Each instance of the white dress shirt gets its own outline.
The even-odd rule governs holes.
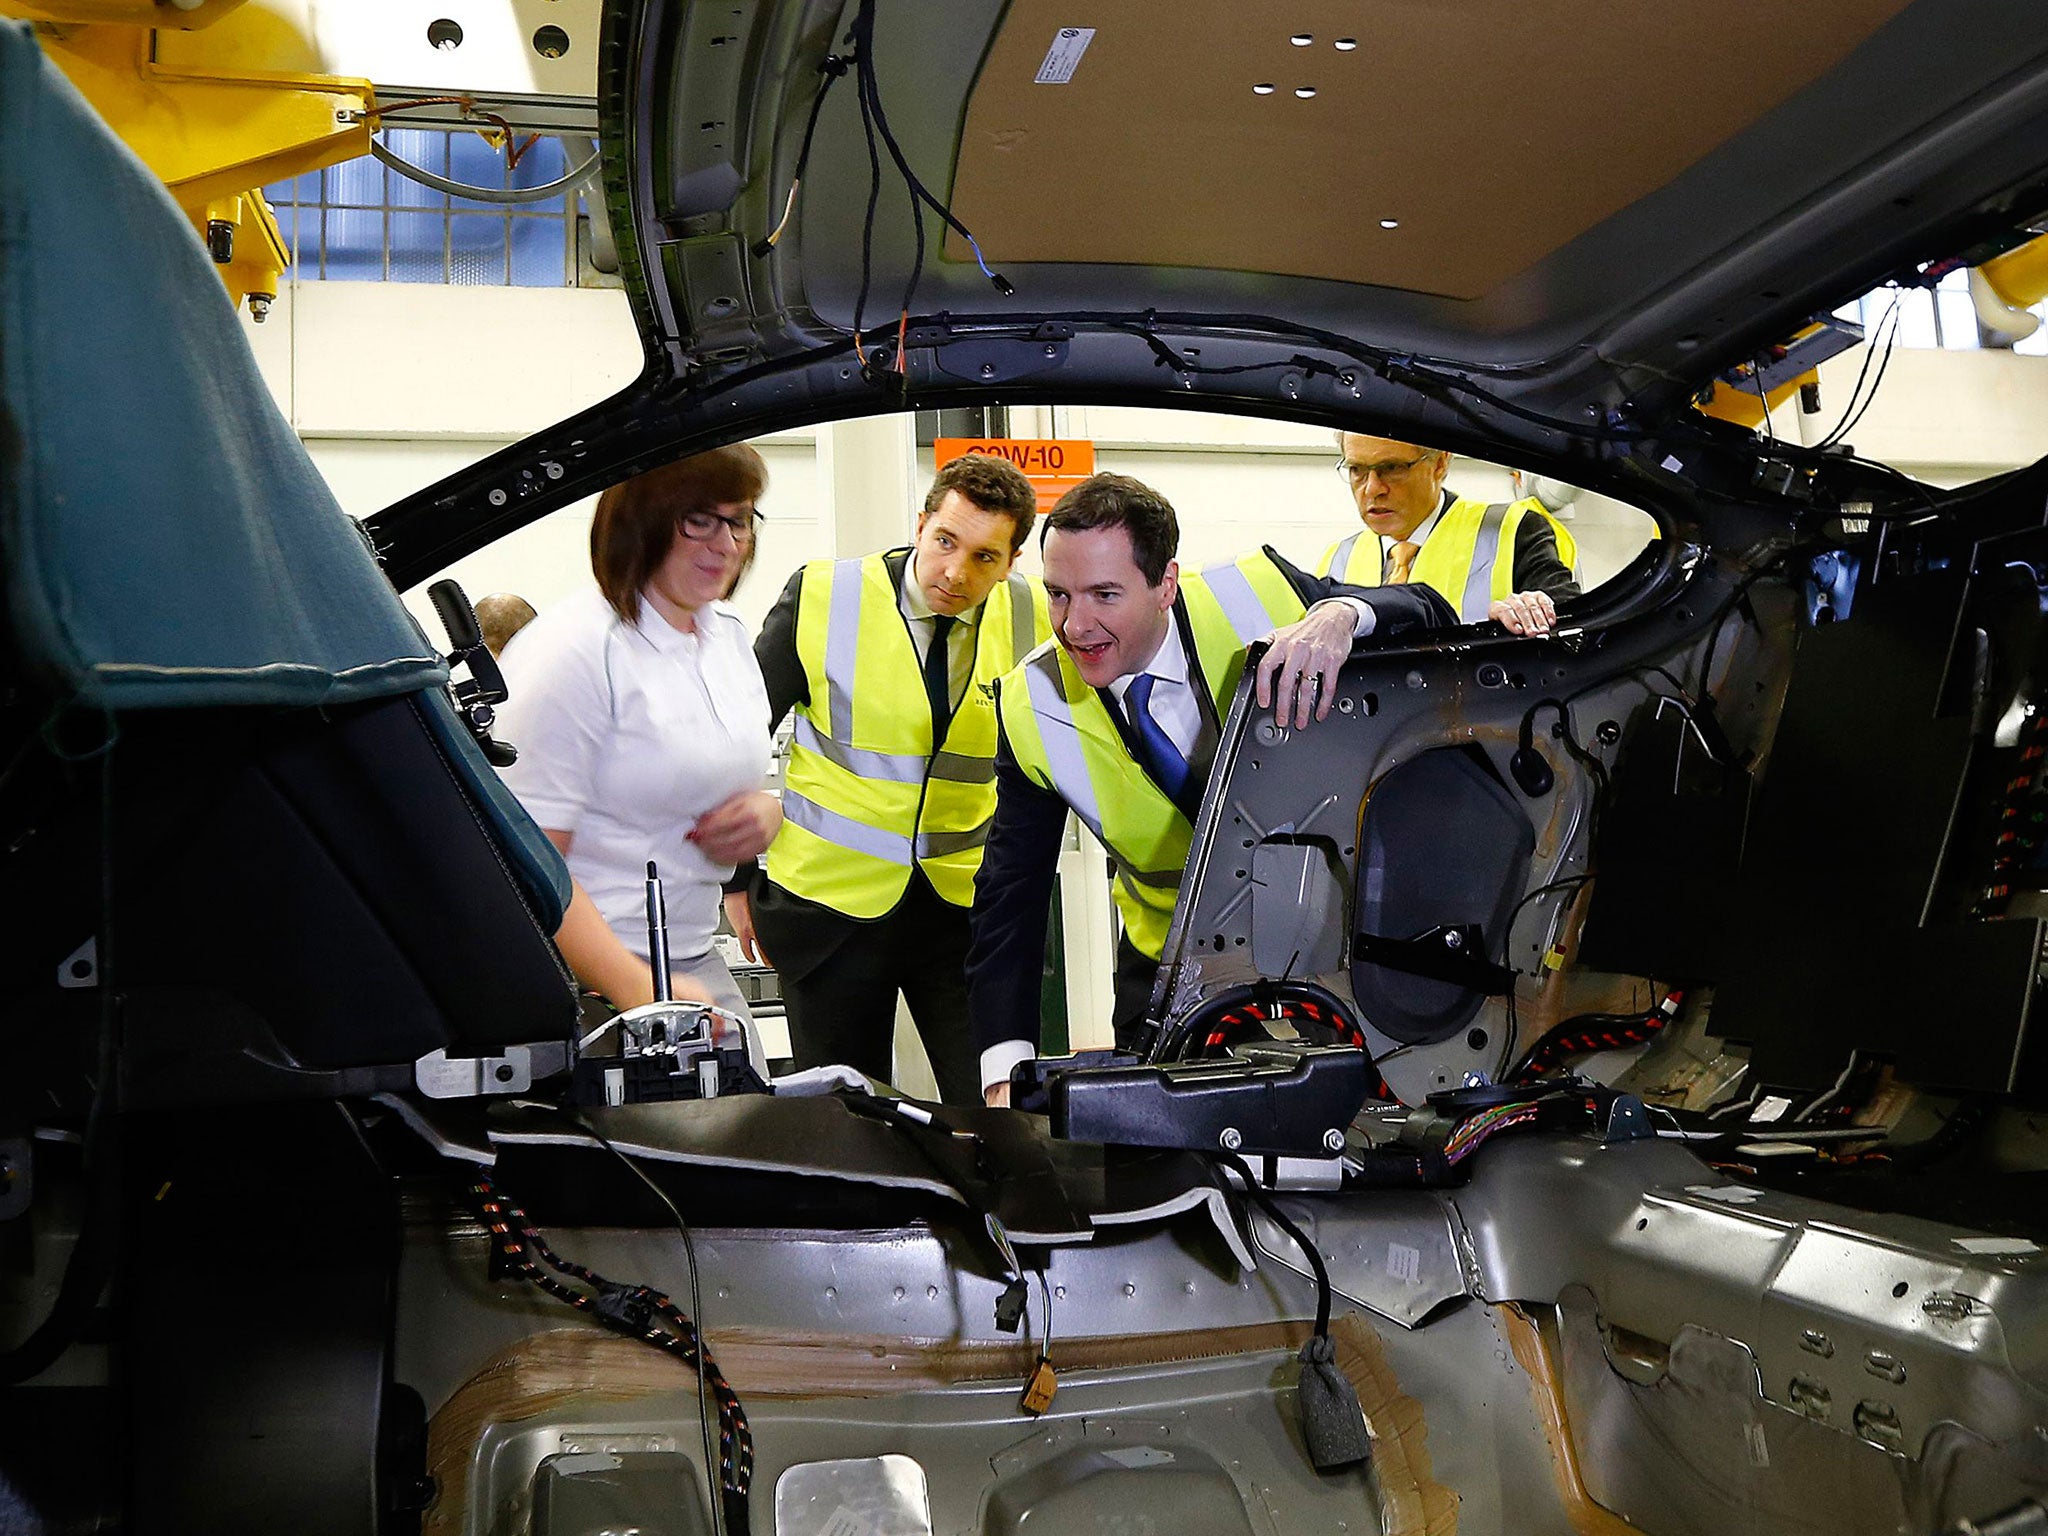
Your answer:
[[[521,754],[502,777],[539,826],[573,835],[566,863],[614,933],[631,952],[646,959],[645,865],[655,860],[664,882],[671,953],[681,963],[709,950],[728,867],[712,864],[686,836],[700,816],[739,792],[763,788],[770,753],[767,694],[744,621],[722,601],[698,610],[694,633],[679,632],[643,601],[637,624],[625,625],[594,586],[544,612],[516,636],[501,659],[510,697],[497,711],[502,734]]]
[[[981,603],[954,617],[955,621],[948,634],[948,684],[950,705],[957,708],[972,675],[978,626],[986,605]],[[906,559],[899,588],[899,607],[907,622],[921,667],[928,655],[938,616],[929,604],[916,572],[916,552],[914,547]]]

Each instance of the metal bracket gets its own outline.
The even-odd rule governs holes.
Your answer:
[[[417,1088],[429,1098],[449,1099],[520,1093],[530,1090],[533,1079],[531,1047],[510,1045],[501,1056],[453,1059],[442,1049],[419,1058],[414,1065]]]
[[[1012,337],[961,337],[933,347],[933,357],[936,368],[947,376],[974,383],[1005,383],[1061,368],[1067,360],[1070,345],[1066,339],[1024,339]]]
[[[95,987],[98,983],[97,942],[94,936],[89,937],[60,963],[57,972],[57,984],[60,989],[81,989]]]
[[[1411,939],[1397,939],[1361,932],[1354,937],[1354,957],[1386,968],[1459,986],[1486,995],[1505,995],[1513,988],[1514,972],[1486,960],[1487,946],[1479,924],[1456,924],[1436,927]]]

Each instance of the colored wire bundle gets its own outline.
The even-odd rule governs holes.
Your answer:
[[[1454,1166],[1495,1135],[1511,1127],[1534,1122],[1540,1114],[1540,1104],[1528,1102],[1516,1102],[1496,1106],[1477,1115],[1461,1124],[1446,1143],[1444,1154],[1445,1164]]]
[[[471,1175],[467,1192],[492,1237],[504,1269],[622,1334],[642,1340],[673,1355],[694,1370],[715,1401],[719,1425],[719,1482],[731,1500],[746,1500],[754,1467],[754,1447],[744,1410],[689,1317],[666,1295],[648,1286],[617,1283],[555,1253],[524,1211],[498,1189],[489,1175],[478,1170]],[[580,1291],[556,1276],[566,1277],[589,1289]]]

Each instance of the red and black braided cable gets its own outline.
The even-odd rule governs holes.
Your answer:
[[[527,1214],[498,1188],[487,1173],[475,1171],[467,1190],[491,1236],[501,1268],[622,1334],[660,1348],[699,1373],[716,1406],[719,1423],[720,1484],[725,1491],[744,1500],[749,1490],[754,1467],[754,1445],[744,1409],[689,1317],[666,1294],[645,1285],[622,1285],[554,1252]],[[590,1288],[585,1293],[555,1277],[564,1275]]]

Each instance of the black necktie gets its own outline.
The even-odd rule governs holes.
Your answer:
[[[938,614],[933,620],[933,634],[923,662],[923,678],[933,717],[935,746],[944,736],[952,711],[948,636],[957,619]]]

